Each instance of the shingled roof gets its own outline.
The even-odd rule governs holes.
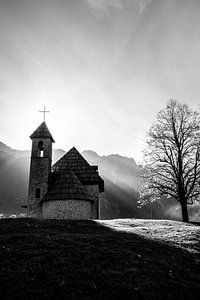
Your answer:
[[[31,139],[34,138],[51,138],[52,142],[55,142],[45,122],[42,122],[38,128],[34,131],[30,137]]]
[[[58,176],[57,177],[50,187],[47,193],[42,200],[42,202],[46,201],[63,200],[84,200],[93,202],[93,201],[83,186],[78,178],[74,173],[73,171],[69,170],[65,170],[56,175]]]
[[[98,167],[96,166],[90,166],[89,164],[78,151],[74,146],[70,151],[65,154],[60,160],[56,162],[52,168],[53,172],[58,172],[64,170],[72,170],[76,175],[78,177],[82,184],[98,184],[100,192],[104,192],[104,182],[98,173]]]

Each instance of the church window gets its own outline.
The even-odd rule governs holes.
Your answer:
[[[45,156],[44,155],[44,142],[43,141],[39,141],[38,143],[39,155],[41,157]]]
[[[40,188],[36,188],[35,193],[35,198],[40,198]]]

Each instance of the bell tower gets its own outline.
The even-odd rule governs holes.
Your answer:
[[[46,193],[48,189],[48,182],[49,176],[51,172],[52,156],[52,144],[54,140],[45,122],[45,120],[33,133],[30,137],[32,140],[32,146],[30,168],[29,182],[28,201],[28,212],[29,216],[38,218],[42,217],[42,208],[40,203],[42,199]]]

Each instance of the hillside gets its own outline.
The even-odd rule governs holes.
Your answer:
[[[198,226],[171,221],[159,221],[130,219],[103,221],[72,221],[21,219],[1,219],[0,224],[0,257],[1,261],[0,278],[0,294],[2,299],[141,299],[199,299],[200,289],[200,227]]]

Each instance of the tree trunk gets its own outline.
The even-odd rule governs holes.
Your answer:
[[[187,201],[184,201],[180,203],[182,211],[182,220],[183,222],[187,222],[188,224],[189,220],[187,206]]]

